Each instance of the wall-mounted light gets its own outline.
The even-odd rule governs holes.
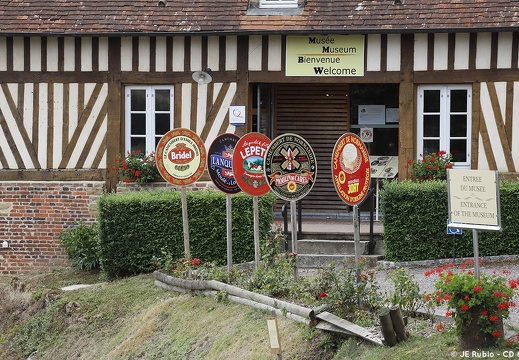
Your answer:
[[[208,84],[212,81],[211,72],[212,72],[210,68],[208,68],[203,71],[195,71],[192,75],[193,80],[199,84],[200,85]]]
[[[8,248],[9,246],[9,244],[5,239],[2,243],[2,248]]]

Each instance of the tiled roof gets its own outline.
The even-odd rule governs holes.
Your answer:
[[[394,4],[394,0],[358,0],[354,1],[340,0],[308,0],[302,15],[247,15],[248,0],[174,0],[160,1],[166,5],[161,7],[158,0],[83,0],[0,0],[0,34],[87,34],[156,33],[215,33],[232,32],[237,33],[256,32],[260,33],[275,32],[323,32],[321,33],[446,31],[450,29],[473,31],[478,30],[511,29],[519,26],[519,1],[502,0],[402,0],[402,4]]]

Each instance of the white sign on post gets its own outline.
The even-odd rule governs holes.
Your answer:
[[[459,228],[475,229],[491,231],[501,231],[501,225],[498,174],[496,171],[478,170],[457,170],[449,169],[447,172],[448,186],[449,216],[448,227]]]
[[[480,280],[479,263],[478,236],[477,230],[496,231],[501,231],[500,204],[499,183],[497,171],[477,170],[458,170],[448,169],[447,172],[449,216],[447,228],[472,229],[473,237],[474,261],[476,279]]]

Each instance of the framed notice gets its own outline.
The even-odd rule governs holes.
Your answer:
[[[385,105],[358,105],[358,121],[359,125],[368,125],[381,124],[385,124],[386,118]]]
[[[398,123],[399,121],[399,109],[397,108],[386,108],[386,123]]]
[[[449,212],[448,227],[486,230],[491,231],[501,231],[500,200],[498,175],[497,171],[483,170],[462,170],[448,169],[447,173],[448,189],[448,198]]]

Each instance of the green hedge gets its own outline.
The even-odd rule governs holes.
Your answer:
[[[453,235],[446,235],[446,229],[448,214],[448,204],[447,185],[446,181],[428,181],[421,183],[405,181],[401,182],[386,182],[380,192],[380,206],[384,224],[384,238],[386,250],[386,259],[392,261],[414,261],[431,259],[452,258],[454,245]],[[500,199],[502,232],[490,232],[478,231],[479,255],[484,256],[519,254],[519,223],[517,219],[519,212],[519,182],[504,182],[500,183]],[[455,236],[455,255],[457,257],[473,257],[473,241],[472,230],[464,229],[462,236]]]
[[[100,261],[103,272],[110,278],[152,271],[153,256],[161,256],[164,250],[178,258],[184,257],[184,242],[180,193],[176,191],[166,191],[156,190],[103,195],[99,200]],[[204,262],[213,261],[224,266],[227,260],[226,211],[226,194],[213,190],[187,192],[187,200],[191,257],[200,259]],[[254,260],[253,201],[251,196],[241,193],[232,196],[232,229],[233,262],[237,263]],[[273,221],[273,206],[275,197],[269,194],[259,198],[260,238],[264,238],[270,229]]]

